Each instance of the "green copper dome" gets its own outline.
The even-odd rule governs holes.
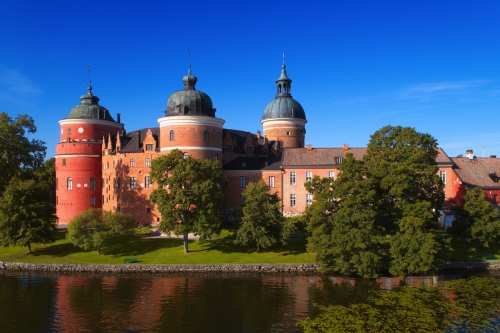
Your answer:
[[[116,122],[112,117],[109,112],[106,108],[98,104],[99,100],[100,99],[92,94],[92,87],[89,85],[87,94],[80,97],[82,103],[72,108],[69,114],[65,119],[97,119],[109,121]]]
[[[185,86],[184,90],[177,91],[171,94],[167,102],[167,109],[164,114],[167,116],[172,116],[193,115],[215,117],[216,110],[213,106],[212,102],[209,96],[203,92],[196,90],[195,85],[197,82],[197,78],[191,75],[191,69],[189,65],[188,70],[188,75],[183,77],[183,82]]]
[[[299,103],[291,97],[291,84],[292,80],[287,77],[285,64],[283,63],[280,77],[276,80],[277,90],[276,98],[268,104],[263,113],[262,120],[270,119],[289,118],[294,118],[306,120],[305,111]]]

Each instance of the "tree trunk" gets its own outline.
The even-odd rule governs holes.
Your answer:
[[[257,245],[257,253],[259,253],[260,249],[260,247],[258,243]]]
[[[184,252],[186,255],[189,251],[188,250],[188,233],[184,233],[183,238],[184,248]]]
[[[100,250],[100,246],[98,246],[97,249],[99,256],[101,254]]]
[[[28,254],[31,254],[32,252],[30,242],[27,242],[28,252],[29,250]]]

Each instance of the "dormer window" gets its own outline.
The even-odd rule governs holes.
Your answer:
[[[342,157],[336,157],[336,162],[337,164],[341,164],[342,162]]]
[[[244,161],[242,164],[242,168],[246,168],[247,165]]]

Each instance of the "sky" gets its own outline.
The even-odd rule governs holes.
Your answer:
[[[266,105],[276,96],[275,80],[280,76],[283,52],[288,76],[292,79],[292,95],[304,108],[308,122],[305,143],[317,147],[340,147],[343,143],[353,147],[365,147],[373,133],[386,125],[414,127],[417,131],[431,134],[451,158],[472,149],[477,157],[496,155],[500,158],[500,127],[496,117],[500,109],[500,1],[383,1],[300,1],[244,0],[192,1],[76,1],[3,0],[0,12],[0,112],[7,112],[13,119],[19,114],[27,114],[35,120],[37,131],[32,137],[47,142],[47,158],[54,156],[56,144],[59,140],[59,120],[64,119],[87,91],[90,65],[93,91],[115,119],[118,112],[127,132],[159,126],[157,119],[163,117],[169,95],[183,88],[182,80],[190,61],[193,75],[198,78],[197,89],[209,94],[217,111],[215,116],[226,121],[224,127],[252,132],[262,131],[261,118]]]

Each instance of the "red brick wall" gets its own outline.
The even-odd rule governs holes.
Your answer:
[[[272,123],[267,126],[273,128],[267,128],[264,125],[264,135],[271,141],[275,140],[279,140],[281,144],[281,148],[303,148],[305,139],[303,131],[304,126],[300,125],[292,124],[272,124]]]
[[[109,133],[114,134],[122,129],[122,125],[120,124],[108,123],[110,124],[101,124],[83,123],[86,121],[82,119],[82,123],[77,124],[73,123],[68,124],[64,122],[61,125],[60,140],[62,141],[71,138],[71,140],[101,140],[105,136],[107,137]],[[77,132],[79,128],[83,129],[82,133]],[[68,129],[71,129],[71,134],[68,134]]]

